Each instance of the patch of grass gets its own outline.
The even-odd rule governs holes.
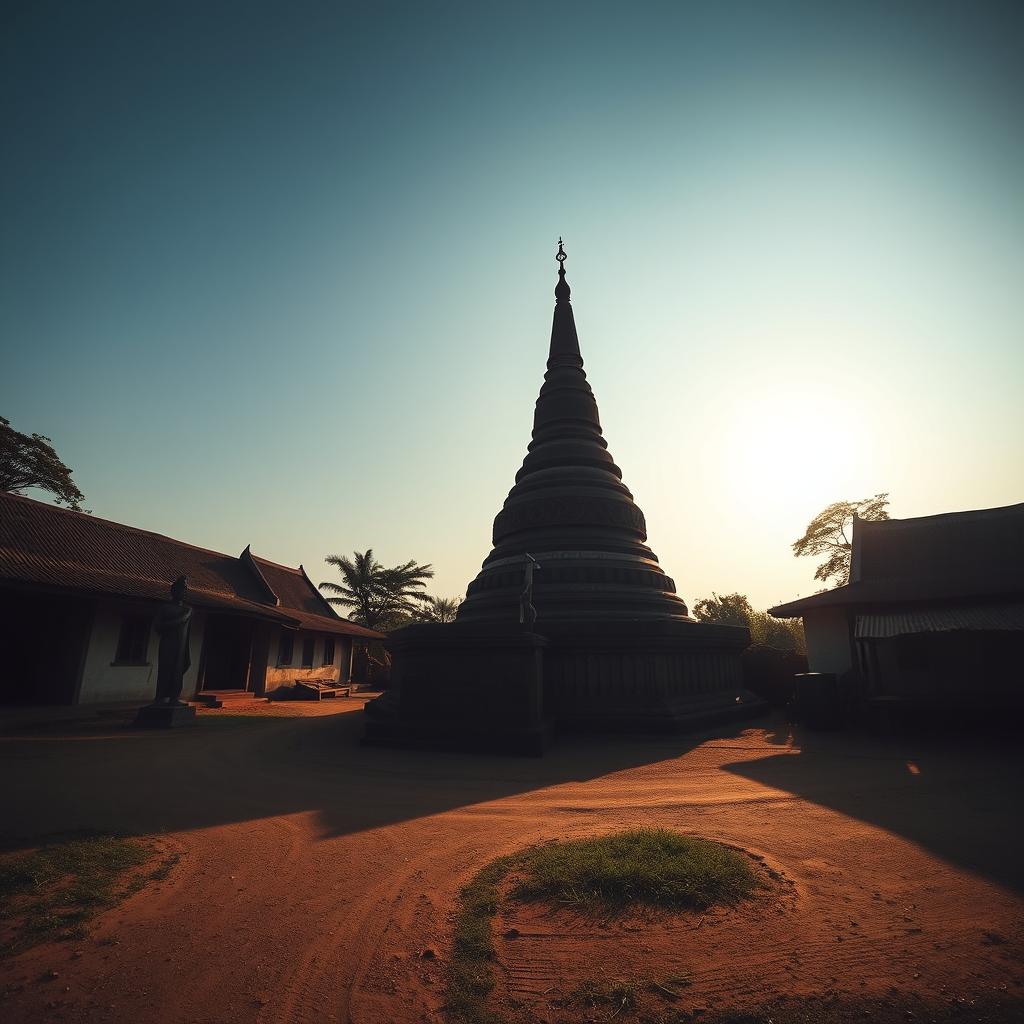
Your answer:
[[[0,863],[0,957],[9,956],[47,940],[82,938],[86,932],[86,924],[96,913],[118,902],[132,887],[123,884],[124,876],[154,856],[151,847],[141,841],[108,836],[75,836],[52,840],[37,850],[6,856]]]
[[[683,994],[680,990],[692,985],[692,980],[688,974],[682,974],[659,979],[618,979],[607,981],[589,979],[584,981],[567,996],[558,1000],[555,1005],[571,1009],[607,1007],[612,1011],[607,1019],[627,1014],[641,1006],[643,993],[651,993],[662,1001],[676,1002]],[[678,1013],[660,1013],[654,1018],[645,1013],[644,1020],[678,1020]]]
[[[460,893],[460,908],[455,927],[452,963],[446,1001],[446,1010],[451,1018],[464,1024],[498,1024],[500,1019],[489,1013],[486,1007],[486,999],[494,987],[493,963],[495,954],[490,923],[498,908],[498,886],[518,858],[511,856],[495,860],[482,869]]]
[[[561,1004],[565,1006],[585,1006],[592,1009],[601,1006],[612,1007],[612,1016],[616,1016],[623,1011],[627,1011],[636,1007],[638,992],[644,983],[617,979],[606,982],[587,980],[581,983]]]
[[[659,829],[636,829],[591,839],[548,844],[495,860],[485,867],[461,891],[445,1007],[449,1018],[462,1024],[496,1024],[500,1019],[487,1008],[487,1000],[495,985],[492,920],[498,909],[500,883],[514,870],[518,878],[512,892],[516,898],[552,900],[592,908],[620,908],[633,901],[672,908],[704,909],[715,904],[735,902],[752,893],[759,883],[747,857],[720,844]],[[674,999],[691,981],[685,974],[655,981],[596,983],[569,996],[574,1005],[612,1005],[614,1015],[635,1007],[640,989],[656,993],[661,999]]]
[[[750,895],[760,885],[747,856],[717,843],[663,829],[635,829],[598,837],[547,844],[528,851],[521,859],[523,874],[513,893],[516,898],[556,902],[588,909],[618,909],[635,902],[674,909],[706,909],[717,904],[733,904]]]

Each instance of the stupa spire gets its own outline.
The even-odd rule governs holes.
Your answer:
[[[564,262],[568,258],[563,247],[563,241],[560,236],[558,244],[558,252],[555,257],[559,264],[559,271],[558,269],[559,280],[555,289],[555,295],[558,302],[568,302],[570,299],[571,291],[565,276]]]
[[[560,236],[556,258],[559,264],[558,281],[555,288],[556,305],[554,311],[548,364],[549,368],[561,364],[583,366],[573,313],[570,301],[571,289],[566,279],[564,263],[567,258]]]

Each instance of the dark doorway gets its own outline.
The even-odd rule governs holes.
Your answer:
[[[201,690],[247,690],[253,635],[253,625],[249,620],[228,616],[211,615],[205,623]]]
[[[0,705],[69,705],[75,702],[91,628],[92,610],[90,603],[80,599],[7,591],[0,593],[0,620],[3,630],[2,652],[0,656]]]

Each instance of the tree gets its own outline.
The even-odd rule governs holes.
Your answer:
[[[696,602],[693,609],[693,614],[697,621],[737,626],[748,626],[754,611],[747,597],[738,593],[720,596],[712,592],[712,597],[702,599]]]
[[[888,504],[888,493],[880,493],[871,498],[853,502],[846,501],[836,502],[828,506],[811,521],[802,537],[791,545],[796,557],[826,555],[825,559],[816,569],[814,578],[827,584],[833,579],[838,586],[849,582],[853,533],[847,534],[847,525],[852,523],[854,517],[871,521],[885,520],[889,518],[886,508]]]
[[[415,618],[425,595],[419,592],[434,575],[431,564],[420,565],[411,560],[393,568],[386,568],[374,559],[372,548],[362,553],[355,551],[353,557],[331,555],[324,561],[338,568],[342,576],[342,584],[325,580],[319,587],[330,595],[327,600],[333,604],[353,609],[349,616],[351,620],[372,629],[383,631],[399,628]]]
[[[7,419],[0,415],[0,491],[20,493],[29,488],[38,488],[52,493],[57,504],[65,503],[73,510],[80,511],[84,496],[72,479],[72,471],[60,460],[49,438],[39,434],[26,435],[13,429]]]
[[[417,616],[423,621],[441,623],[450,623],[456,620],[458,609],[462,602],[461,596],[451,598],[428,596],[423,596],[424,603]]]

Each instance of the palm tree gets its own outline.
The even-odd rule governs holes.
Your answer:
[[[342,577],[342,583],[327,581],[321,583],[320,588],[329,594],[327,600],[333,604],[353,609],[348,616],[351,620],[372,629],[384,631],[396,628],[415,616],[425,595],[420,592],[434,574],[431,564],[420,565],[411,560],[394,568],[386,568],[374,559],[372,548],[362,552],[354,551],[354,557],[332,555],[325,560],[328,564],[337,567]]]
[[[418,613],[418,617],[424,621],[440,623],[450,623],[455,621],[459,607],[462,602],[462,597],[435,597],[424,595],[423,600],[423,606]]]

